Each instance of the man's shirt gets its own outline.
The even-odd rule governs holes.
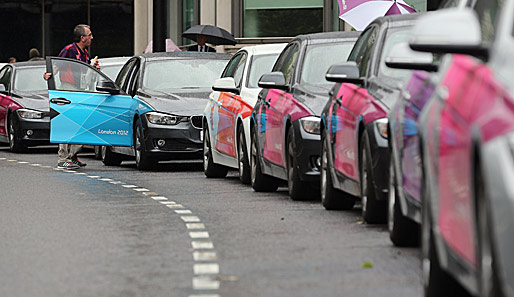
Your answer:
[[[81,50],[79,46],[75,43],[72,43],[63,48],[57,57],[61,57],[79,60],[85,63],[89,64],[90,60],[89,54],[87,49]],[[74,72],[69,65],[66,70],[60,72],[60,81],[74,85],[78,88],[81,88],[79,83],[81,79],[81,75],[79,71]]]

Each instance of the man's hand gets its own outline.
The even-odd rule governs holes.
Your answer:
[[[45,72],[43,76],[43,77],[45,80],[49,80],[52,75],[52,73]]]

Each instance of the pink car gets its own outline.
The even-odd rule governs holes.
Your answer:
[[[425,296],[513,296],[514,288],[514,240],[511,233],[514,228],[514,190],[512,183],[514,172],[514,93],[512,81],[514,74],[514,39],[512,32],[514,0],[477,0],[474,9],[440,11],[427,16],[417,22],[410,44],[413,49],[441,54],[456,54],[444,56],[441,62],[441,78],[432,98],[422,111],[419,121],[424,183],[422,219],[422,247]]]

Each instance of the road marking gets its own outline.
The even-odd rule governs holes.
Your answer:
[[[148,192],[149,190],[145,188],[133,188],[132,190],[139,192]]]
[[[218,274],[219,272],[219,265],[214,263],[209,263],[211,264],[194,264],[193,270],[195,275],[212,274]]]
[[[28,162],[23,161],[21,161],[17,163],[21,164],[28,164]]]
[[[44,168],[52,168],[52,166],[48,166],[47,165],[43,166],[40,167]]]
[[[112,179],[106,178],[102,178],[98,180],[102,181],[114,181]]]
[[[180,214],[192,214],[192,211],[190,210],[175,210],[174,209],[175,213]]]
[[[100,178],[100,176],[88,176],[89,178],[96,179]]]
[[[176,202],[172,201],[160,201],[161,204],[165,205],[169,205],[176,204]]]
[[[193,254],[194,261],[215,261],[217,258],[217,256],[215,252],[203,252],[195,251]]]
[[[11,159],[6,161],[10,162],[16,162],[18,160],[13,160],[12,161]]]
[[[220,297],[220,295],[216,294],[202,294],[198,295],[197,294],[193,295],[189,295],[189,297]]]
[[[209,238],[209,233],[205,231],[200,231],[202,232],[190,232],[189,234],[191,238],[196,239],[205,238]]]
[[[213,249],[213,243],[209,241],[191,241],[193,249]]]
[[[179,204],[170,204],[172,205],[167,205],[168,207],[173,209],[174,208],[183,208],[185,207]]]
[[[205,225],[202,223],[190,223],[186,224],[187,229],[205,229]]]
[[[38,164],[31,164],[31,166],[33,166],[38,167],[42,165]]]
[[[193,289],[198,290],[215,290],[219,289],[220,283],[220,282],[210,277],[207,277],[204,276],[200,277],[194,277],[192,281],[193,287]]]
[[[128,188],[137,188],[137,186],[133,185],[122,185],[123,187]]]
[[[0,158],[0,160],[6,160],[6,158]]]
[[[123,182],[119,181],[113,181],[109,183],[113,184],[123,184]]]
[[[152,196],[151,198],[157,201],[163,201],[168,200],[166,197],[160,196]],[[146,194],[145,192],[144,194]]]
[[[80,175],[87,175],[87,173],[80,172],[76,172],[73,174]]]
[[[188,223],[186,222],[200,222],[200,219],[196,216],[181,216],[181,218],[184,222]],[[168,207],[170,207],[169,205]]]
[[[153,192],[144,192],[143,195],[148,196],[154,196],[159,195],[157,193]]]

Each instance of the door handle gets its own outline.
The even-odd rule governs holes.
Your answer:
[[[52,103],[59,105],[63,105],[70,104],[71,102],[71,101],[65,98],[53,98],[49,101]]]
[[[336,98],[338,97],[335,98],[336,104],[341,105],[342,105],[342,98]]]

